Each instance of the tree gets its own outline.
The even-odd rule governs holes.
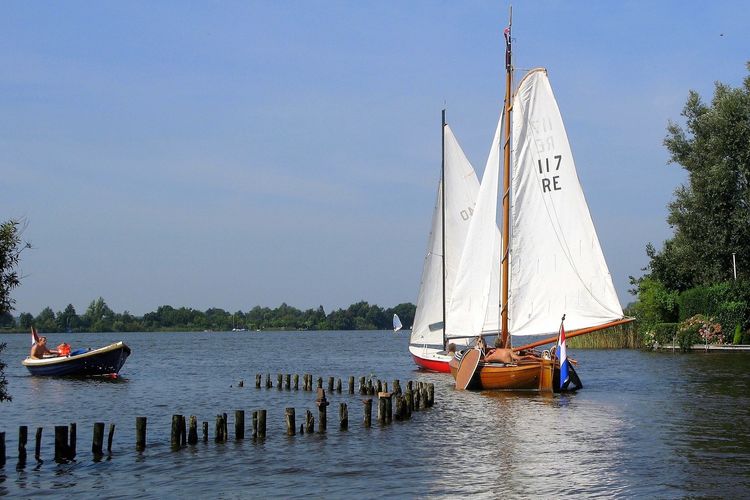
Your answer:
[[[32,247],[28,242],[22,242],[21,235],[23,228],[20,221],[13,219],[0,224],[0,315],[9,314],[14,308],[15,301],[11,296],[11,291],[20,285],[20,278],[16,269],[19,263],[22,251]],[[10,401],[11,397],[7,392],[7,381],[4,374],[5,365],[0,359],[0,401]],[[6,343],[1,343],[0,348],[0,354],[5,349]]]
[[[750,269],[750,76],[747,76],[742,87],[736,89],[717,81],[710,105],[705,104],[696,92],[691,91],[682,114],[686,121],[684,128],[670,121],[664,143],[670,154],[670,163],[681,165],[688,173],[687,183],[675,190],[675,198],[669,205],[668,223],[674,230],[674,237],[666,243],[661,251],[651,253],[650,271],[652,277],[663,283],[667,289],[682,291],[694,286],[710,284],[733,278],[732,257],[735,253],[738,269],[746,274]]]

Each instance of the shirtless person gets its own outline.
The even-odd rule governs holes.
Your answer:
[[[47,338],[43,336],[38,338],[38,341],[31,347],[30,357],[36,359],[40,359],[44,357],[44,355],[60,355],[56,350],[50,350],[46,345]]]
[[[498,362],[508,364],[523,360],[532,359],[538,359],[535,355],[519,355],[509,348],[499,348],[487,349],[482,337],[481,336],[477,342],[477,345],[484,354],[483,361],[488,362]]]

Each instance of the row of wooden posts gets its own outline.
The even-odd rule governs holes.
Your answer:
[[[375,380],[373,378],[359,377],[359,395],[373,395],[383,392],[388,392],[388,381]],[[276,388],[280,390],[299,390],[300,374],[276,374]],[[265,382],[263,384],[263,374],[257,373],[255,379],[255,388],[274,388],[270,373],[266,373]],[[327,389],[330,393],[335,392],[342,393],[342,380],[328,377]],[[309,374],[302,374],[302,391],[313,391],[313,376]],[[348,394],[355,394],[355,376],[350,376],[348,380]],[[418,382],[419,389],[426,388],[431,392],[430,398],[434,396],[434,384]],[[396,378],[393,382],[393,393],[397,394],[401,393],[400,381]],[[323,377],[318,377],[316,389],[323,389]],[[409,381],[407,385],[409,390],[413,390],[415,382]],[[238,387],[244,387],[244,380],[239,380]]]
[[[393,392],[388,392],[387,383],[377,382],[360,377],[360,395],[377,395],[377,423],[388,426],[393,420],[402,421],[411,419],[412,412],[432,407],[434,403],[434,384],[408,381],[406,391],[402,391],[398,379],[393,382]],[[195,416],[189,416],[189,425],[183,415],[172,415],[171,442],[173,450],[189,444],[193,445],[198,443],[198,422]],[[72,423],[68,426],[55,426],[55,461],[61,463],[74,460],[76,452],[77,423]],[[318,408],[318,433],[325,433],[327,429],[327,408],[330,404],[322,387],[322,379],[318,377],[317,397],[315,403]],[[252,411],[252,439],[262,439],[266,438],[266,424],[267,410]],[[93,429],[92,450],[95,460],[103,457],[105,423],[96,422]],[[227,413],[216,415],[215,430],[215,442],[225,442],[229,438]],[[136,451],[146,450],[146,439],[147,417],[136,417]],[[19,426],[18,457],[19,466],[23,466],[27,458],[28,426]],[[235,440],[245,439],[245,410],[236,410],[234,416]],[[286,435],[292,436],[297,433],[295,408],[285,408]],[[299,427],[299,434],[315,433],[315,419],[311,410],[306,410],[304,421]],[[371,427],[373,398],[367,398],[363,400],[363,427]],[[349,423],[348,403],[339,403],[339,428],[347,431]],[[40,462],[41,443],[43,428],[37,427],[34,458]],[[0,432],[0,467],[6,464],[5,432]],[[107,444],[107,453],[111,454],[115,425],[110,423]],[[202,421],[202,441],[207,442],[209,438],[209,422]],[[312,376],[304,375],[304,390],[312,390]],[[353,393],[353,377],[350,377],[349,393]],[[336,389],[340,392],[340,379]]]

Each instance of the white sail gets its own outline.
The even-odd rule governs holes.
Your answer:
[[[601,325],[620,318],[623,314],[597,236],[579,180],[562,119],[545,70],[534,70],[523,79],[514,98],[512,127],[513,141],[511,228],[511,258],[509,308],[510,332],[514,335],[531,335],[557,332],[562,315],[566,314],[565,327],[569,330]]]
[[[398,332],[402,328],[402,324],[397,314],[393,314],[393,328],[394,332]]]
[[[501,233],[498,226],[497,215],[498,211],[502,115],[496,129],[483,175],[476,204],[462,253],[455,284],[453,288],[447,312],[447,338],[475,337],[483,333],[497,333],[500,329],[500,302],[499,298]]]
[[[446,124],[444,128],[445,150],[445,170],[446,204],[445,216],[446,244],[445,263],[446,267],[445,288],[446,301],[451,294],[479,187],[479,182],[475,172],[450,129]],[[410,338],[410,345],[430,346],[439,350],[443,350],[443,301],[442,268],[442,183],[438,188],[438,196],[432,220],[432,226],[425,259],[414,321]]]

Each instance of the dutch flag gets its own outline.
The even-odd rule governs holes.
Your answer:
[[[35,344],[39,341],[39,337],[37,332],[35,328],[32,325],[31,330],[31,344],[32,346]]]
[[[567,359],[566,346],[565,333],[563,323],[561,321],[558,345],[558,354],[560,361],[560,389],[565,388],[569,382],[569,377],[570,365]],[[564,315],[563,320],[564,322]]]

